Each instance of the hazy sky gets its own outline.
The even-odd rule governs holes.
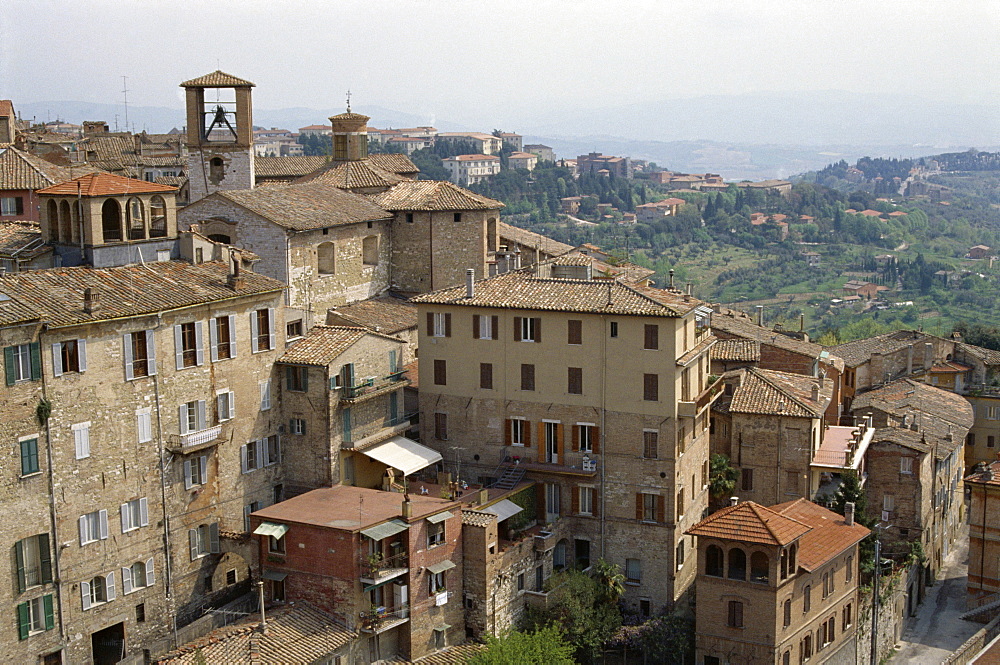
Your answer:
[[[859,92],[906,92],[965,102],[991,103],[1000,96],[1000,0],[805,0],[679,1],[425,0],[327,0],[323,2],[188,0],[0,0],[0,97],[23,102],[62,100],[120,103],[123,76],[128,76],[130,105],[181,106],[179,82],[218,69],[255,81],[254,101],[257,108],[341,107],[348,88],[357,104],[378,104],[400,110],[488,124],[553,110],[715,94],[837,89]]]

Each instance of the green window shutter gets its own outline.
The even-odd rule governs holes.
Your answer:
[[[18,593],[24,592],[26,585],[25,571],[23,545],[23,541],[17,541],[15,544],[15,551],[17,574]]]
[[[28,439],[20,442],[21,462],[21,476],[39,472],[37,443],[37,439]]]
[[[37,380],[41,378],[41,361],[40,344],[37,342],[30,344],[30,350],[31,380]]]
[[[293,378],[293,366],[285,366],[286,380],[286,388],[290,391],[292,388],[294,379]]]
[[[309,371],[307,367],[303,367],[300,371],[301,371],[302,383],[302,390],[306,392],[308,391],[308,377]]]
[[[14,359],[14,347],[9,346],[4,348],[6,384],[11,387],[15,382]]]
[[[40,555],[41,583],[50,583],[53,581],[52,570],[52,560],[49,541],[49,533],[38,534],[38,546]]]
[[[53,597],[52,593],[47,595],[43,596],[43,600],[44,620],[45,630],[50,630],[54,628],[54,618]]]
[[[30,624],[28,602],[18,604],[17,608],[18,620],[19,639],[23,640],[28,638]]]

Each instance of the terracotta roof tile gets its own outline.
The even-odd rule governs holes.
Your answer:
[[[327,313],[327,323],[364,327],[379,332],[392,335],[408,329],[415,328],[418,324],[416,307],[407,300],[388,295],[378,297],[356,302],[330,309]]]
[[[391,211],[404,210],[434,211],[439,210],[498,210],[504,206],[501,202],[472,192],[450,182],[444,181],[403,181],[386,191],[372,196],[372,200],[381,207]]]
[[[220,191],[205,198],[223,197],[285,228],[293,230],[310,230],[375,220],[392,219],[389,213],[373,204],[364,197],[341,189],[330,183],[319,181],[284,186],[247,190]]]
[[[319,325],[312,328],[303,339],[293,343],[276,362],[288,364],[319,366],[327,366],[338,356],[367,335],[372,335],[394,341],[401,342],[402,340],[358,327],[334,326]]]
[[[276,177],[287,178],[294,178],[307,175],[326,165],[329,161],[329,156],[293,156],[277,157],[255,156],[254,161],[255,175],[259,178],[265,177],[270,178]]]
[[[654,316],[678,318],[703,303],[696,300],[685,301],[681,296],[663,290],[634,288],[615,281],[538,278],[525,271],[516,271],[476,282],[474,298],[467,298],[465,285],[454,287],[416,296],[410,301],[417,303],[549,311],[584,312],[625,315]]]
[[[799,566],[810,572],[817,569],[869,535],[871,530],[857,523],[849,527],[842,516],[805,499],[801,498],[794,501],[772,506],[771,509],[786,517],[807,525],[812,528],[800,538],[797,560]]]
[[[905,378],[857,395],[851,405],[852,412],[860,415],[870,410],[875,410],[888,414],[901,421],[906,415],[915,416],[920,431],[938,438],[939,445],[944,445],[948,452],[962,445],[965,435],[974,424],[974,411],[969,402],[960,395],[913,379]]]
[[[498,226],[502,245],[505,241],[508,244],[513,243],[534,249],[538,248],[541,252],[550,256],[560,256],[574,249],[573,246],[557,241],[540,234],[502,222]]]
[[[771,509],[751,501],[746,501],[733,506],[728,506],[712,514],[685,532],[694,535],[768,545],[784,546],[801,537],[810,530],[809,526],[791,517],[784,516]]]
[[[0,222],[0,256],[7,258],[30,258],[52,249],[43,243],[39,223],[14,221],[12,222]]]
[[[486,649],[487,645],[470,642],[446,648],[413,661],[414,665],[462,665],[468,661],[472,656]]]
[[[374,165],[387,171],[400,175],[413,176],[417,174],[419,170],[409,157],[403,154],[391,153],[378,153],[369,155],[367,160]]]
[[[712,328],[717,335],[721,332],[732,336],[751,340],[755,340],[761,344],[771,346],[814,358],[820,358],[824,352],[824,348],[817,344],[800,340],[762,326],[755,324],[748,317],[721,313],[716,313],[712,318]],[[824,358],[824,362],[842,368],[843,362],[837,355],[835,351],[831,350],[829,358]],[[718,335],[723,339],[727,335]]]
[[[965,483],[1000,486],[1000,461],[995,461],[986,466],[977,466],[975,471],[963,479]]]
[[[729,408],[730,412],[769,415],[780,415],[804,418],[817,418],[822,416],[832,396],[833,381],[826,381],[817,402],[812,400],[811,391],[813,386],[818,386],[818,379],[808,376],[754,368],[746,368],[727,373],[727,377],[731,375],[742,375],[742,380],[739,386],[735,388]]]
[[[355,161],[332,162],[316,171],[308,174],[296,181],[298,183],[314,181],[322,181],[343,189],[354,189],[387,188],[400,182],[405,178],[397,174],[386,170],[368,160],[359,160]]]
[[[760,358],[760,344],[757,340],[739,339],[728,339],[724,340],[720,340],[711,348],[711,359],[726,362],[730,361],[739,362],[759,362]]]
[[[462,512],[462,524],[480,527],[487,527],[498,517],[492,513],[478,511],[465,508]]]
[[[416,360],[404,366],[404,371],[406,372],[406,376],[410,379],[410,387],[416,390],[419,390],[419,361]]]
[[[106,196],[136,194],[141,193],[155,193],[176,192],[177,188],[172,186],[159,184],[107,173],[91,173],[37,191],[39,195],[75,195],[79,194],[83,196]]]
[[[179,87],[255,87],[254,83],[234,76],[218,70],[207,74],[181,83]]]
[[[83,174],[96,172],[97,168],[88,165],[58,166],[32,154],[10,147],[0,153],[0,190],[38,190]]]
[[[231,299],[235,296],[284,291],[285,286],[282,282],[251,272],[243,272],[244,285],[237,293],[227,286],[228,266],[222,262],[208,262],[197,265],[175,261],[107,268],[74,267],[27,271],[0,277],[0,293],[30,307],[37,317],[56,327],[73,325],[102,320],[148,314],[205,303]],[[86,288],[96,289],[100,297],[100,308],[88,314],[83,308],[83,294]]]
[[[306,665],[320,661],[324,657],[340,649],[356,638],[357,634],[336,623],[334,618],[302,601],[297,601],[294,607],[288,606],[269,609],[266,613],[267,634],[259,632],[259,617],[253,615],[234,624],[217,629],[167,654],[155,662],[161,665],[198,665],[205,663],[224,665],[251,665],[255,663],[281,663],[285,665]]]

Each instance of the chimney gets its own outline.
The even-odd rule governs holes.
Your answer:
[[[686,285],[686,294],[690,296],[691,295],[693,295],[692,290],[693,292],[693,283],[689,281]]]
[[[819,385],[813,384],[811,388],[811,397],[812,401],[817,402],[819,401]]]
[[[907,375],[913,375],[913,364],[914,350],[914,346],[912,343],[908,346],[907,353]]]
[[[97,311],[100,307],[100,296],[97,290],[90,288],[86,288],[84,292],[84,311],[89,314]]]
[[[739,501],[739,497],[735,496],[731,497],[730,498],[730,506],[734,506],[738,505]]]
[[[929,342],[924,344],[924,370],[928,372],[931,368],[933,363],[933,344]]]
[[[825,380],[826,374],[825,370],[820,370],[818,373],[818,384],[819,388],[823,388]]]
[[[762,326],[763,324],[763,305],[756,305],[756,321],[757,325]]]
[[[474,297],[474,293],[475,289],[474,285],[475,275],[475,270],[471,268],[466,270],[466,298],[470,299]]]
[[[245,286],[245,279],[241,274],[240,264],[241,258],[236,251],[231,249],[229,253],[229,259],[228,263],[229,271],[227,277],[227,287],[234,291],[237,291]]]
[[[412,503],[407,496],[402,503],[402,510],[401,515],[403,518],[408,519],[412,517]]]
[[[800,323],[799,332],[804,332],[804,314],[800,314]]]
[[[675,271],[672,267],[668,272],[669,276],[669,282],[668,289],[673,290],[674,288],[674,275]]]
[[[845,502],[844,511],[845,522],[847,526],[853,526],[854,524],[855,502]]]

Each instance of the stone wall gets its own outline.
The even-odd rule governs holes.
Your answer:
[[[216,149],[211,147],[189,150],[186,172],[189,178],[190,194],[190,201],[195,202],[219,190],[243,190],[252,189],[255,184],[255,174],[253,149],[234,147],[230,150]],[[217,157],[223,159],[223,170],[220,177],[215,176],[211,163],[212,159]]]
[[[882,595],[880,602],[878,618],[877,659],[880,662],[895,653],[895,646],[899,641],[911,617],[915,615],[918,603],[923,600],[922,575],[922,568],[919,563],[909,567],[898,570],[892,576],[882,579]],[[868,662],[872,648],[872,591],[870,587],[859,589],[859,604],[857,638],[857,655],[859,661]]]

